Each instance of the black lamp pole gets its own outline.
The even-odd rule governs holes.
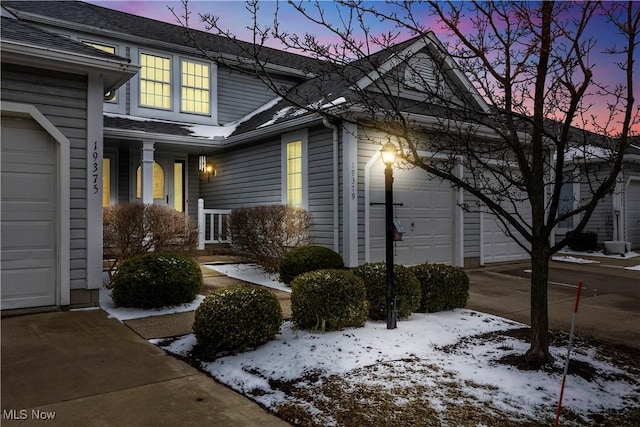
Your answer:
[[[385,205],[386,251],[386,283],[387,287],[386,308],[387,329],[395,329],[397,325],[395,301],[394,278],[394,256],[393,251],[394,247],[393,234],[393,172],[392,165],[395,160],[395,146],[389,142],[383,148],[383,158],[385,165]]]

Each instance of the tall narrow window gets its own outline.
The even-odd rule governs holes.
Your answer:
[[[184,161],[175,161],[174,164],[174,209],[180,212],[184,212],[184,204],[185,206],[184,197]]]
[[[197,63],[185,60],[182,60],[181,73],[182,88],[181,93],[181,110],[185,112],[208,115],[210,110],[209,106],[210,90],[209,66],[206,64]]]
[[[103,158],[103,179],[102,177],[103,200],[102,204],[104,208],[104,206],[108,206],[110,203],[111,179],[111,158]]]
[[[116,48],[113,46],[104,45],[92,42],[84,41],[83,43],[96,49],[112,54],[116,55]],[[114,91],[106,100],[106,102],[117,102],[116,96],[116,92]]]
[[[286,183],[287,203],[292,206],[298,207],[302,207],[303,203],[303,169],[302,141],[287,142],[286,149]]]
[[[171,70],[170,59],[163,57],[147,54],[140,54],[140,61],[141,68],[140,73],[140,105],[142,106],[165,109],[171,109]]]

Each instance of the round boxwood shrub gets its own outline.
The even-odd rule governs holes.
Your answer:
[[[386,319],[386,297],[387,293],[386,276],[386,268],[385,263],[367,263],[355,268],[352,272],[364,281],[367,293],[367,299],[369,306],[369,317],[373,320],[382,320]],[[401,265],[394,265],[394,286],[396,299],[399,297],[398,318],[405,318],[418,309],[421,299],[421,289],[420,284],[411,270]]]
[[[275,295],[265,289],[247,286],[236,286],[216,290],[210,293],[199,306],[196,310],[193,329],[197,342],[198,350],[204,359],[213,359],[221,352],[240,352],[257,347],[273,339],[279,331],[283,319],[280,305]]]
[[[192,302],[201,290],[203,285],[203,279],[201,270],[197,262],[185,256],[156,253],[151,253],[130,258],[122,263],[113,279],[112,296],[115,305],[126,307],[155,308]]]
[[[322,330],[337,330],[347,327],[360,327],[365,324],[367,316],[366,288],[363,281],[348,270],[324,269],[301,274],[294,279],[291,285],[292,289],[291,295],[292,319],[296,326],[303,329]]]
[[[464,307],[468,301],[469,280],[467,275],[461,268],[443,264],[422,264],[410,268],[417,278],[420,283],[422,290],[422,297],[419,309],[419,312],[435,312]]]
[[[591,251],[595,250],[597,245],[597,241],[598,237],[596,233],[592,231],[585,231],[579,232],[571,231],[566,234],[567,244],[571,250],[580,252]]]
[[[293,248],[280,260],[279,269],[280,280],[286,284],[290,284],[295,277],[301,274],[322,269],[340,269],[344,268],[344,262],[341,256],[333,250],[325,247],[314,245],[306,245]]]

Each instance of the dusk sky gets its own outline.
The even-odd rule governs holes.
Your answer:
[[[237,0],[213,1],[189,0],[189,8],[191,13],[190,26],[204,30],[197,13],[209,13],[220,17],[219,25],[244,41],[252,41],[252,16],[246,9],[246,2]],[[624,75],[608,55],[601,54],[603,50],[620,43],[620,39],[610,27],[605,25],[593,26],[592,33],[597,44],[588,60],[595,65],[594,71],[597,78],[612,86],[623,81]],[[182,3],[178,1],[157,0],[153,1],[145,0],[85,0],[86,2],[150,18],[177,24],[168,7],[172,7],[181,14],[183,10]],[[321,40],[338,42],[335,38],[331,39],[328,31],[312,23],[288,6],[286,1],[281,1],[279,5],[280,9],[280,24],[286,26],[287,31],[301,35],[311,32]],[[261,1],[259,15],[261,26],[272,26],[277,1]],[[446,35],[438,26],[434,18],[425,14],[424,23],[442,40],[446,40]],[[372,34],[395,30],[393,26],[372,20],[370,23]],[[331,1],[323,1],[323,5],[327,16],[335,20],[338,18],[337,6]],[[636,106],[640,98],[640,83],[634,87]],[[640,82],[640,60],[636,58],[635,74]],[[379,9],[387,7],[383,1],[377,1],[375,6]],[[400,35],[398,42],[410,37],[409,33]],[[635,128],[640,133],[640,124]],[[271,46],[278,47],[273,43],[267,43]],[[640,7],[639,1],[636,6]]]

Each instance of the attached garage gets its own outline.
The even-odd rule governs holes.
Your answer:
[[[529,259],[530,255],[511,237],[507,234],[505,226],[487,207],[481,214],[480,222],[481,232],[481,264],[517,261]],[[506,200],[500,205],[508,212],[521,216],[523,220],[530,223],[531,213],[530,204],[526,201],[514,201],[515,207],[510,200]],[[508,230],[514,233],[523,241],[519,233],[509,226]],[[486,177],[490,180],[497,179],[487,173]]]
[[[430,177],[424,170],[415,168],[409,170],[395,169],[393,186],[394,206],[394,219],[399,221],[405,231],[402,241],[395,242],[395,262],[404,265],[414,265],[428,262],[433,263],[458,264],[456,252],[459,249],[455,237],[459,235],[458,228],[459,218],[455,192],[448,183]],[[385,261],[385,211],[384,174],[382,162],[378,160],[371,168],[369,182],[368,214],[369,234],[369,262]]]
[[[626,225],[626,240],[631,242],[632,249],[636,249],[640,248],[640,179],[632,179],[629,182],[625,193],[626,195],[625,205]]]
[[[2,123],[0,144],[1,166],[1,195],[0,208],[1,212],[0,305],[2,310],[10,309],[58,305],[68,303],[68,244],[63,241],[68,238],[68,232],[63,232],[63,224],[68,225],[68,191],[60,190],[58,184],[65,181],[68,187],[68,173],[61,168],[60,159],[68,155],[68,141],[41,115],[32,107],[17,104],[3,103]],[[67,286],[62,286],[63,277],[67,279]],[[62,287],[66,287],[66,296],[62,295]]]
[[[525,260],[530,258],[529,254],[512,238],[506,233],[504,227],[496,217],[492,214],[487,212],[482,212],[482,264],[514,261]]]

